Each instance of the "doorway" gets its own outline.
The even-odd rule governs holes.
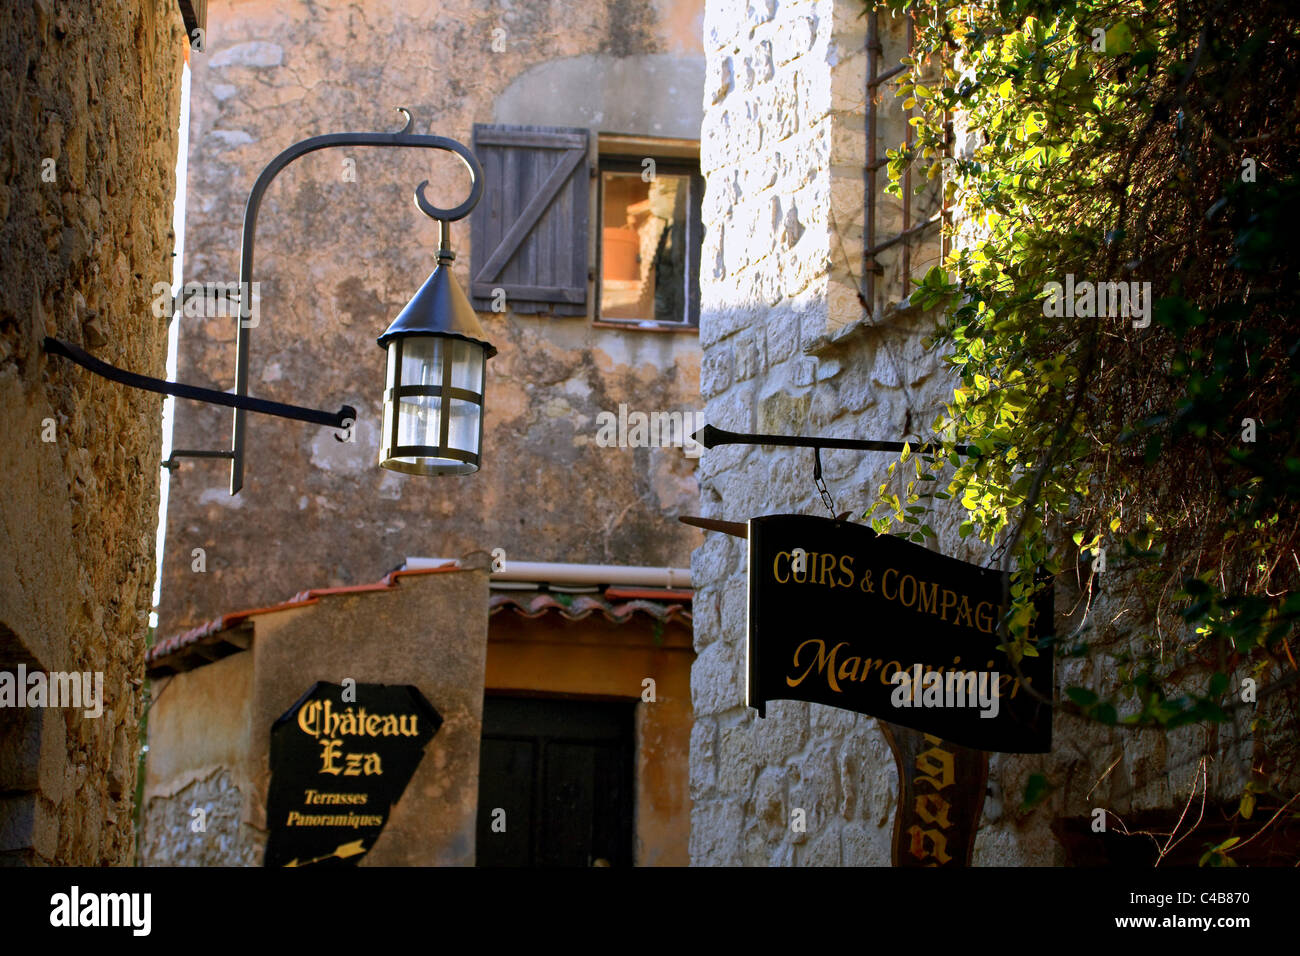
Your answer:
[[[482,726],[477,827],[477,864],[481,866],[628,866],[633,864],[633,812],[634,703],[488,695],[485,699]]]

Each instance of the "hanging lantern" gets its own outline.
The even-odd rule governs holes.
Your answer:
[[[481,458],[486,360],[498,352],[486,339],[469,300],[451,274],[450,265],[455,256],[446,245],[447,228],[443,222],[443,240],[435,270],[377,341],[388,353],[379,464],[384,468],[412,475],[466,475],[478,470]]]

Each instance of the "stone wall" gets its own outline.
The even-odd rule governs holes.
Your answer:
[[[142,811],[140,857],[141,865],[210,866],[260,866],[265,848],[242,834],[241,820],[244,798],[228,771],[216,770],[205,778],[194,781],[179,790],[169,799],[156,798],[148,801]]]
[[[251,394],[320,408],[351,404],[360,411],[354,444],[337,442],[333,430],[250,414],[245,490],[231,498],[225,463],[186,461],[172,477],[159,630],[166,635],[226,610],[275,603],[306,587],[349,585],[376,579],[412,555],[440,556],[504,547],[508,559],[683,566],[702,536],[673,519],[696,506],[696,466],[677,449],[598,447],[596,417],[600,411],[699,409],[698,336],[596,328],[586,319],[480,312],[485,332],[501,353],[488,362],[483,468],[465,479],[409,477],[377,468],[378,432],[385,359],[375,340],[433,268],[438,229],[410,200],[416,183],[430,178],[430,201],[451,206],[465,194],[464,172],[455,158],[412,150],[322,150],[295,163],[273,182],[261,210],[254,280],[261,284],[259,327],[252,333]],[[383,4],[316,0],[223,0],[209,4],[208,52],[194,56],[187,225],[187,281],[236,281],[239,234],[247,192],[263,166],[288,144],[310,135],[341,130],[397,130],[403,123],[397,105],[412,109],[416,129],[470,142],[475,122],[583,126],[597,132],[698,139],[703,62],[698,33],[702,3],[585,0],[573,3],[405,0]],[[233,385],[234,319],[181,318],[179,378],[221,388]],[[180,402],[174,435],[177,448],[229,448],[230,413]],[[470,227],[466,220],[452,226],[457,281],[469,289]],[[194,571],[193,549],[204,548],[206,571]]]
[[[0,289],[0,398],[8,439],[0,444],[0,471],[7,487],[0,501],[0,667],[103,674],[103,714],[91,719],[76,708],[0,712],[0,862],[91,865],[127,864],[133,857],[132,797],[135,784],[145,640],[154,572],[154,534],[157,526],[161,398],[100,379],[62,359],[44,356],[40,343],[47,334],[80,345],[108,362],[159,377],[165,369],[167,326],[150,312],[151,287],[171,280],[172,221],[181,71],[186,46],[181,14],[172,0],[75,4],[38,0],[5,4],[0,14],[0,114],[10,119],[0,158],[0,242],[5,280]]]
[[[877,256],[882,270],[870,311],[859,298],[862,282],[867,23],[860,0],[708,0],[705,21],[707,72],[701,165],[706,178],[701,387],[710,424],[737,431],[884,439],[925,436],[955,382],[922,343],[936,319],[907,305],[899,246]],[[747,602],[745,542],[712,533],[693,556],[696,661],[691,675],[695,721],[691,742],[692,858],[693,864],[888,865],[898,784],[894,761],[874,719],[802,702],[772,702],[765,720],[744,705]],[[1183,807],[1197,779],[1200,754],[1219,745],[1203,729],[1185,728],[1169,735],[1110,730],[1057,714],[1052,754],[991,756],[988,797],[973,860],[979,865],[1060,864],[1065,854],[1051,827],[1062,819],[1088,820],[1098,807],[1118,815]],[[827,514],[813,484],[811,450],[723,446],[701,458],[701,508],[704,515],[735,521],[772,513]],[[836,511],[860,515],[885,477],[891,456],[828,450],[822,457]],[[926,516],[944,553],[983,565],[989,555],[956,533],[963,514],[955,500]],[[905,117],[889,84],[878,93],[878,157],[902,141]],[[1249,765],[1248,741],[1209,766],[1210,795],[1230,795]],[[1057,683],[1100,687],[1107,676],[1101,664],[1082,658],[1058,662]],[[1069,631],[1082,621],[1075,581],[1057,582],[1057,627]],[[905,53],[904,25],[882,14],[883,73]],[[878,195],[876,242],[904,228],[899,200]],[[1019,809],[1030,773],[1043,773],[1056,789],[1031,812]],[[928,233],[911,252],[914,277],[937,262],[939,237]],[[934,211],[935,192],[917,196],[912,224]],[[805,810],[806,833],[791,827],[795,809]],[[1093,608],[1093,621],[1110,620],[1117,608]]]

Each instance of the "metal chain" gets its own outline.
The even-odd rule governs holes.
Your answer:
[[[837,513],[833,499],[824,481],[822,474],[822,467],[819,448],[814,447],[814,471],[813,478],[822,500],[829,512],[832,519],[837,519]]]

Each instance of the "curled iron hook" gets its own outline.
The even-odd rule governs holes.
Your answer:
[[[412,131],[414,123],[413,117],[411,113],[407,108],[399,106],[396,109],[405,115],[406,121],[404,126],[397,134],[402,135],[408,134]]]
[[[414,198],[416,206],[428,217],[441,222],[454,221],[465,217],[477,205],[483,190],[483,182],[481,172],[460,156],[471,175],[471,191],[466,200],[459,205],[449,209],[443,209],[432,204],[425,198],[425,190],[429,183],[428,179],[423,181],[416,187]]]

